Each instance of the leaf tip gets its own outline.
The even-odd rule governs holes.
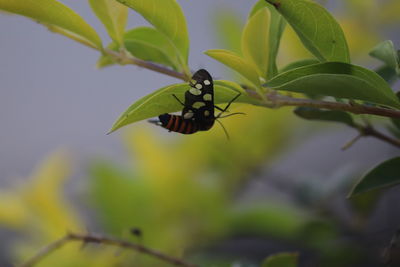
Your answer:
[[[112,129],[111,129],[105,134],[108,135],[109,135],[115,131]]]

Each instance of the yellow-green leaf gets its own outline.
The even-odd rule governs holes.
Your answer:
[[[226,80],[215,80],[214,83],[214,85],[219,85],[221,86],[230,88],[241,93],[246,94],[246,92],[238,83]]]
[[[109,35],[113,40],[119,44],[122,44],[124,32],[128,17],[128,9],[126,6],[119,3],[114,0],[89,0],[90,5],[92,9],[99,19],[104,25]]]
[[[262,8],[249,18],[244,28],[242,38],[242,51],[243,55],[247,61],[252,63],[258,71],[258,75],[263,78],[267,79],[267,76],[269,64],[269,33],[270,13],[268,8]]]
[[[396,185],[400,183],[400,157],[397,157],[390,159],[383,162],[378,165],[371,170],[355,185],[350,194],[349,197],[352,197],[358,194],[364,193],[370,191],[392,186]]]
[[[53,0],[0,0],[0,10],[5,10],[5,11],[21,15],[31,18],[41,23],[49,25],[53,25],[66,31],[70,32],[70,34],[77,35],[81,38],[85,39],[93,48],[101,49],[102,47],[101,39],[93,28],[79,15],[74,11],[60,2]]]
[[[395,48],[393,43],[391,40],[387,40],[383,42],[382,42],[375,47],[373,49],[369,54],[373,57],[377,58],[383,62],[388,66],[394,70],[395,70],[398,75],[400,75],[400,61],[398,53]]]
[[[377,73],[362,67],[345,63],[335,62],[327,62],[323,63],[309,65],[284,72],[275,77],[266,84],[271,89],[288,91],[319,95],[332,96],[338,98],[343,98],[366,101],[379,104],[386,105],[391,107],[400,108],[400,103],[390,86]]]
[[[175,0],[148,0],[144,1],[132,0],[116,0],[121,3],[135,10],[140,14],[159,31],[164,34],[173,44],[179,53],[183,65],[187,65],[189,46],[189,40],[186,22],[184,15],[180,6]]]
[[[211,49],[213,50],[208,50],[204,53],[211,57],[229,67],[236,71],[244,77],[254,85],[258,90],[261,85],[256,68],[241,57],[234,53],[230,51],[221,49]]]
[[[346,112],[337,110],[323,110],[315,108],[307,107],[299,107],[294,110],[295,114],[300,117],[304,119],[311,120],[316,120],[332,122],[337,122],[346,124],[350,126],[351,127],[355,127],[355,124],[350,114]]]
[[[286,21],[272,5],[268,3],[264,0],[259,0],[253,7],[251,11],[249,17],[254,16],[259,10],[267,7],[270,13],[269,28],[269,40],[268,44],[269,48],[269,57],[268,59],[269,63],[267,77],[269,79],[275,76],[278,72],[276,61],[282,35],[286,25]]]
[[[298,262],[298,253],[279,253],[270,256],[264,260],[263,264],[262,262],[262,267],[296,267]]]
[[[175,49],[169,40],[165,36],[155,29],[151,27],[139,27],[125,32],[124,39],[125,48],[134,56],[141,59],[154,62],[168,66],[178,71],[183,71],[183,67],[179,65],[179,61]],[[104,67],[113,64],[114,62],[111,58],[105,55],[102,55],[97,64],[98,67]],[[109,49],[117,51],[119,46],[114,42],[107,46]]]
[[[118,119],[111,128],[110,133],[126,125],[142,120],[154,117],[164,113],[176,112],[182,110],[182,105],[172,96],[174,94],[183,101],[184,97],[184,93],[188,90],[189,86],[188,84],[174,84],[162,88],[140,99],[130,106]],[[223,81],[221,82],[215,81],[214,88],[215,104],[226,103],[233,99],[238,93],[238,92],[230,86],[223,86]],[[255,104],[259,103],[259,101],[246,95],[243,93],[235,102]]]
[[[349,52],[347,42],[342,29],[332,15],[323,7],[318,4],[308,0],[266,0],[270,3],[273,4],[279,13],[283,16],[296,32],[305,47],[321,61],[336,61],[348,63],[350,60]]]

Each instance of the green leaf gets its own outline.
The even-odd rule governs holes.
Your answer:
[[[368,172],[354,187],[348,197],[352,197],[359,194],[373,190],[377,189],[381,189],[385,187],[393,186],[400,183],[400,157],[397,157],[390,159],[381,163]]]
[[[343,31],[340,26],[331,14],[324,8],[318,4],[307,0],[266,0],[275,6],[277,10],[286,20],[296,32],[305,47],[315,56],[321,61],[336,61],[349,63],[350,59],[348,47]]]
[[[89,171],[91,178],[89,181],[89,195],[96,210],[101,219],[102,226],[106,228],[111,233],[118,236],[126,229],[128,221],[136,223],[131,226],[146,226],[149,220],[149,213],[143,211],[151,206],[151,188],[137,175],[125,170],[120,166],[117,166],[109,162],[102,160],[91,163]],[[136,216],[139,212],[142,216]],[[120,203],[125,203],[122,207]],[[108,189],[113,188],[113,190]]]
[[[358,220],[359,220],[363,219],[365,223],[367,222],[370,217],[369,217],[371,214],[375,209],[378,203],[384,192],[377,190],[376,190],[353,196],[349,199],[349,203],[351,206],[354,213],[358,216]]]
[[[391,131],[396,137],[400,139],[400,119],[398,118],[390,118],[390,119],[392,123],[395,128],[396,129],[391,129]],[[400,92],[398,92],[397,91],[396,96],[400,101]]]
[[[320,62],[316,59],[303,59],[301,60],[295,61],[290,63],[279,70],[280,73],[284,72],[298,68],[314,64],[318,64]]]
[[[208,50],[204,53],[211,57],[236,71],[244,77],[253,84],[256,88],[260,88],[261,84],[258,76],[257,71],[253,65],[249,63],[241,57],[234,53],[230,51],[221,49],[211,49],[213,50]]]
[[[341,111],[323,110],[315,108],[305,107],[299,107],[294,110],[295,114],[300,117],[305,119],[312,120],[318,120],[325,121],[338,122],[346,124],[352,127],[354,126],[354,122],[350,114],[346,113],[348,112]]]
[[[89,3],[92,9],[99,19],[104,25],[109,35],[116,43],[121,44],[123,43],[123,37],[128,17],[128,8],[125,6],[119,3],[114,0],[89,0]]]
[[[260,77],[267,79],[268,68],[269,66],[269,33],[270,13],[268,8],[262,8],[249,18],[244,28],[242,36],[242,52],[245,59],[253,64],[257,70]]]
[[[189,86],[188,84],[174,84],[162,88],[140,99],[130,106],[118,119],[111,128],[110,133],[128,124],[157,116],[164,113],[176,112],[182,110],[182,106],[172,95],[174,94],[183,101],[184,97],[184,93],[188,90]],[[232,86],[224,86],[225,81],[215,81],[214,89],[215,99],[215,104],[226,103],[235,97],[238,93]],[[256,104],[260,102],[244,94],[242,94],[234,103],[245,103]]]
[[[384,80],[376,73],[362,67],[345,63],[333,62],[316,64],[295,69],[282,73],[265,84],[270,88],[280,90],[320,95],[330,96],[342,98],[362,100],[393,107],[400,108],[400,103],[392,90]]]
[[[279,253],[273,255],[266,258],[262,264],[262,267],[296,267],[298,262],[298,253]]]
[[[185,17],[179,4],[174,0],[148,0],[144,1],[132,0],[116,0],[121,3],[135,10],[140,14],[160,32],[164,34],[172,43],[180,55],[181,63],[184,67],[187,65],[189,49],[189,39]]]
[[[138,27],[125,33],[124,38],[125,48],[134,56],[141,59],[158,63],[171,67],[176,70],[181,71],[181,69],[177,57],[175,48],[173,46],[165,36],[155,29],[150,27]],[[113,60],[107,56],[102,55],[96,65],[101,68],[115,63]],[[109,49],[117,51],[119,46],[114,42],[108,46]]]
[[[25,16],[35,20],[46,25],[54,26],[53,29],[56,33],[62,31],[69,34],[63,34],[67,36],[75,36],[73,40],[82,39],[90,46],[97,49],[102,49],[101,39],[93,28],[80,16],[74,11],[60,2],[53,0],[0,0],[0,9],[9,12]],[[63,29],[58,31],[57,29]]]
[[[390,84],[392,84],[397,80],[398,76],[395,69],[387,65],[384,65],[375,70],[375,72],[379,75],[386,81]]]
[[[214,83],[214,85],[219,85],[225,87],[231,88],[231,89],[241,93],[244,94],[246,94],[246,91],[238,83],[226,80],[215,80]],[[254,101],[253,105],[254,104],[259,103],[258,101]]]
[[[394,126],[399,130],[400,130],[400,119],[396,118],[391,118],[391,120]]]
[[[249,236],[272,237],[287,239],[297,238],[307,224],[309,223],[310,217],[300,211],[295,207],[289,206],[282,203],[267,203],[248,206],[242,206],[235,209],[232,214],[228,224],[230,228],[229,230],[237,235]]]
[[[372,49],[372,51],[368,54],[371,56],[380,60],[393,69],[396,70],[397,74],[400,75],[400,68],[399,66],[400,62],[398,54],[396,50],[392,41],[391,40],[387,40],[383,42],[382,42]]]
[[[285,19],[277,12],[275,8],[264,0],[259,0],[253,7],[250,13],[250,17],[254,15],[258,11],[263,8],[268,8],[270,13],[269,32],[269,48],[268,50],[269,54],[268,59],[269,57],[268,70],[267,77],[270,78],[274,77],[278,72],[277,70],[276,59],[278,52],[282,35],[286,25]]]
[[[82,37],[64,29],[51,24],[41,23],[43,25],[50,31],[56,33],[63,35],[71,39],[81,43],[89,47],[97,49],[98,48],[94,46],[93,43]]]

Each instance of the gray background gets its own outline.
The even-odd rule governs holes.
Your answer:
[[[57,34],[51,33],[42,26],[26,18],[0,13],[0,56],[1,60],[0,71],[0,180],[4,181],[16,176],[27,176],[35,164],[52,151],[59,147],[67,147],[79,158],[84,159],[92,155],[119,157],[122,152],[117,132],[109,136],[105,135],[119,114],[140,97],[163,86],[180,81],[172,78],[133,66],[123,67],[118,66],[96,71],[95,64],[99,53]],[[222,70],[216,62],[202,54],[204,50],[216,47],[209,30],[212,25],[209,16],[216,8],[226,5],[236,9],[245,16],[253,3],[239,1],[180,1],[186,15],[191,39],[191,49],[190,64],[193,69],[206,66],[211,71]],[[101,24],[91,11],[87,1],[66,0],[62,2],[78,12],[99,32],[105,45],[109,39]],[[129,28],[147,24],[138,14],[131,14],[129,20]]]
[[[78,179],[90,159],[101,156],[111,158],[116,161],[123,161],[127,157],[119,139],[120,131],[110,135],[105,134],[122,111],[139,98],[164,85],[181,81],[133,66],[120,67],[116,66],[100,70],[94,69],[99,53],[64,37],[51,33],[40,25],[24,17],[0,14],[0,126],[0,186],[11,185],[17,179],[26,179],[35,167],[46,155],[60,147],[65,147],[72,151],[78,172],[73,175]],[[304,141],[300,145],[277,158],[269,167],[261,170],[260,177],[269,179],[254,179],[244,191],[244,198],[248,200],[261,198],[271,194],[277,194],[277,190],[272,185],[279,180],[296,179],[300,182],[310,179],[321,181],[321,189],[335,184],[335,179],[344,177],[340,173],[364,171],[383,160],[399,154],[398,150],[376,139],[368,138],[363,139],[346,152],[340,150],[341,146],[356,135],[355,131],[340,125],[333,125],[326,131],[320,131],[315,137],[303,132],[295,133]],[[205,50],[218,47],[213,34],[213,22],[211,18],[221,7],[228,7],[237,11],[244,19],[255,1],[209,0],[180,1],[187,19],[191,43],[190,56],[190,66],[193,70],[204,66],[216,77],[224,77],[224,68],[218,63],[201,53]],[[381,244],[385,245],[400,222],[396,208],[392,203],[398,203],[398,189],[394,188],[380,203],[381,208],[372,221],[371,232],[387,230]],[[108,38],[101,24],[90,10],[87,1],[63,0],[62,2],[71,7],[84,17],[101,35],[104,44],[108,43]],[[137,14],[131,14],[128,28],[139,26],[147,23]],[[399,38],[399,31],[387,32],[381,40]],[[317,123],[303,122],[307,126],[312,127]],[[345,199],[345,195],[338,197],[342,203]],[[343,208],[338,211],[343,214]]]
[[[5,183],[16,177],[27,177],[35,165],[51,152],[60,147],[68,147],[81,164],[94,155],[123,159],[124,152],[120,143],[118,132],[109,136],[105,134],[119,114],[140,97],[167,84],[180,81],[172,78],[133,66],[122,67],[117,66],[99,70],[94,69],[99,53],[56,34],[51,33],[43,27],[24,17],[0,14],[0,56],[1,60],[0,71],[0,182]],[[340,152],[340,146],[354,136],[356,132],[337,125],[329,136],[322,135],[305,142],[299,149],[279,161],[276,167],[281,172],[296,173],[299,169],[312,171],[322,175],[333,170],[342,163],[353,164],[358,167],[368,167],[398,152],[389,146],[371,138],[361,141],[347,152]],[[222,66],[203,54],[204,50],[217,47],[214,37],[210,31],[213,27],[213,20],[209,18],[221,7],[227,7],[236,10],[244,19],[255,1],[207,0],[199,1],[179,1],[186,15],[191,40],[190,65],[193,70],[205,66],[214,76],[224,77]],[[87,1],[64,0],[63,2],[78,12],[100,33],[104,43],[108,42],[108,38],[102,26],[90,9]],[[147,23],[137,14],[131,14],[128,28],[142,25]],[[321,157],[322,150],[326,156]]]

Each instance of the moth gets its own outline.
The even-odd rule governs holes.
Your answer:
[[[183,107],[181,115],[177,115],[165,113],[158,116],[159,121],[149,121],[171,131],[186,134],[192,134],[201,131],[207,131],[211,129],[216,121],[222,126],[226,135],[228,135],[224,127],[218,120],[224,112],[226,112],[229,107],[241,94],[239,93],[230,101],[224,109],[222,109],[214,104],[214,91],[213,80],[210,74],[205,69],[201,69],[194,73],[190,82],[190,87],[184,94],[185,99],[183,103],[176,95],[172,95]],[[225,117],[238,114],[242,114],[244,113],[236,112],[222,117]],[[219,114],[215,115],[214,109],[220,110]]]

